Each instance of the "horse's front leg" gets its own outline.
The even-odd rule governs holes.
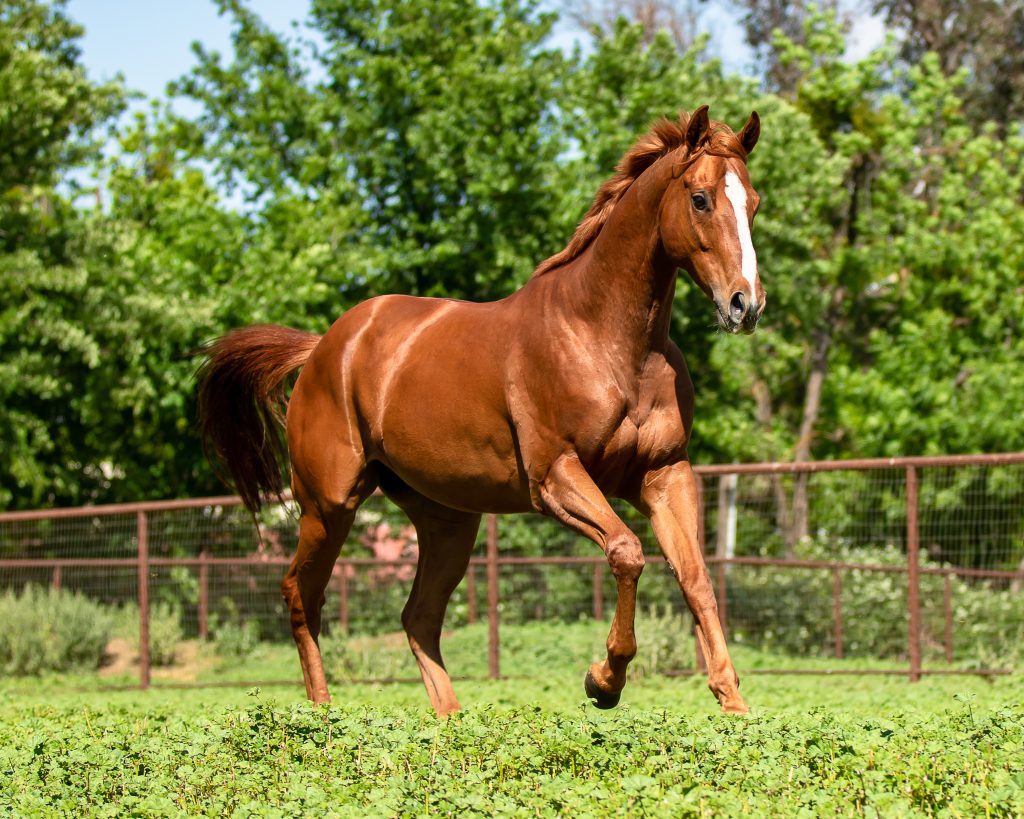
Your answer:
[[[605,552],[617,585],[617,603],[606,645],[607,656],[605,661],[592,663],[585,679],[585,691],[599,708],[612,708],[617,704],[626,680],[626,669],[637,651],[634,629],[637,583],[644,566],[641,543],[616,514],[573,452],[558,458],[538,487],[543,511],[597,543]]]
[[[718,614],[717,603],[704,561],[698,538],[698,503],[695,479],[690,464],[684,461],[646,474],[641,491],[642,510],[649,515],[659,544],[677,579],[697,625],[697,635],[707,662],[710,687],[725,713],[745,713],[748,709],[738,690],[739,680],[730,658]]]

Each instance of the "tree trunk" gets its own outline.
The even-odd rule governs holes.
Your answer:
[[[794,555],[793,548],[795,544],[791,537],[792,531],[788,495],[781,475],[773,474],[770,479],[775,508],[776,526],[783,536],[785,549],[785,557],[791,559]],[[773,411],[768,385],[761,378],[755,378],[752,390],[756,405],[756,419],[769,435],[772,427]],[[778,457],[772,446],[764,447],[763,459],[773,461]]]
[[[811,456],[811,446],[820,409],[822,390],[827,367],[828,352],[831,341],[831,336],[826,328],[816,331],[807,385],[801,426],[793,456],[794,462],[807,461]],[[796,543],[809,535],[808,473],[797,473],[794,478],[792,517],[792,525],[787,543]]]

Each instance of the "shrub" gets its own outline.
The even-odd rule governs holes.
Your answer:
[[[671,671],[693,669],[696,658],[692,618],[682,616],[669,605],[647,607],[637,613],[635,620],[635,631],[639,652],[630,667],[631,676],[638,678]]]
[[[11,589],[0,595],[0,671],[7,675],[36,675],[48,672],[96,669],[102,661],[113,623],[113,617],[107,608],[81,594],[28,585],[18,595]]]
[[[150,660],[152,665],[159,666],[168,666],[174,664],[178,645],[183,640],[183,631],[181,623],[181,611],[176,605],[166,602],[160,602],[150,607],[149,631],[150,645]]]
[[[213,623],[213,644],[215,652],[221,657],[235,659],[250,657],[256,654],[260,648],[260,631],[259,624],[254,621],[241,622],[233,620]]]
[[[728,623],[732,642],[797,656],[824,656],[833,653],[833,605],[832,574],[828,571],[732,566],[727,573]],[[906,659],[908,644],[907,574],[856,569],[843,571],[841,600],[844,656]],[[1013,664],[1019,660],[1024,639],[1024,595],[985,581],[970,581],[954,578],[952,582],[954,660],[979,666]],[[927,659],[941,662],[944,652],[943,578],[937,574],[921,574],[922,645]],[[806,541],[796,555],[801,558],[863,564],[905,566],[906,554],[895,548],[851,548]],[[921,558],[921,568],[938,568],[940,564]]]
[[[325,672],[329,682],[344,682],[362,679],[389,679],[415,676],[418,672],[410,651],[404,639],[391,641],[386,638],[368,638],[322,637],[320,643]]]
[[[180,607],[172,603],[161,601],[150,605],[149,628],[149,645],[151,666],[169,666],[174,664],[179,643],[183,640],[183,632]],[[114,635],[126,639],[137,652],[139,648],[139,610],[136,603],[127,603],[118,608],[114,618],[115,622]]]

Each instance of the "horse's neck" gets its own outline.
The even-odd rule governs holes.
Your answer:
[[[661,249],[658,227],[658,213],[668,180],[661,177],[667,170],[654,166],[637,180],[617,204],[608,220],[592,244],[571,267],[570,288],[575,311],[598,329],[609,341],[642,357],[653,347],[663,346],[667,339],[669,318],[675,289],[676,270]]]

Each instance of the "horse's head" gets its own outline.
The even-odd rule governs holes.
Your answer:
[[[719,323],[726,331],[752,333],[765,307],[765,292],[760,282],[756,256],[751,238],[751,223],[759,205],[759,198],[751,185],[746,166],[746,157],[755,146],[760,132],[759,116],[754,112],[738,134],[734,134],[726,125],[709,122],[707,106],[702,106],[689,118],[684,144],[665,159],[671,164],[672,176],[660,208],[660,232],[662,245],[669,257],[688,272],[694,281],[714,303]]]

